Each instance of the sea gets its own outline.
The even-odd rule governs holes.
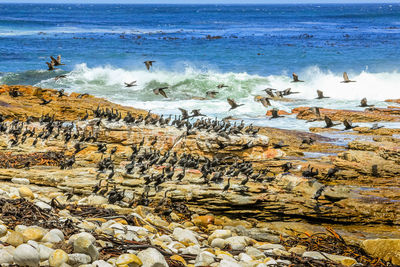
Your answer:
[[[315,4],[263,5],[165,5],[145,4],[139,5],[115,4],[0,4],[0,84],[22,84],[59,89],[71,92],[88,93],[120,104],[145,109],[158,114],[180,114],[179,108],[198,109],[207,116],[221,118],[229,116],[257,125],[302,130],[307,130],[312,126],[324,126],[323,122],[306,123],[291,115],[271,120],[265,113],[273,107],[289,112],[295,107],[308,106],[342,109],[363,110],[359,105],[362,98],[366,97],[369,103],[381,108],[392,104],[383,101],[387,99],[400,98],[400,4],[380,4]],[[286,97],[291,101],[271,101],[272,106],[268,108],[253,100],[256,95],[266,96],[264,88],[275,88],[279,90],[289,88],[298,93]],[[64,65],[55,71],[48,71],[46,62],[60,54]],[[167,98],[153,93],[153,89],[167,86]],[[231,98],[244,106],[231,110],[226,98]],[[216,99],[204,99],[207,91],[218,91]],[[291,84],[293,71],[305,82]],[[353,83],[341,83],[343,72],[347,72]],[[318,101],[316,90],[322,90],[328,98]],[[144,65],[145,60],[155,60],[153,67],[148,71]],[[137,86],[126,88],[124,82],[137,81]],[[385,123],[385,126],[400,128],[400,123]],[[66,75],[65,79],[53,79],[59,75]],[[228,87],[217,88],[220,83]]]

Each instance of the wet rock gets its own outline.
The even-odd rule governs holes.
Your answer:
[[[163,255],[157,250],[153,248],[149,248],[147,249],[142,251],[137,254],[138,258],[141,260],[143,264],[142,267],[168,267],[168,265]]]
[[[400,239],[369,239],[371,240],[366,240],[362,242],[362,246],[365,251],[369,254],[374,257],[383,259],[383,260],[391,262],[391,263],[396,265],[400,265]]]
[[[34,267],[39,266],[40,258],[39,254],[36,249],[35,250],[32,246],[25,244],[21,244],[14,250],[13,257],[15,264],[22,266],[30,266]]]

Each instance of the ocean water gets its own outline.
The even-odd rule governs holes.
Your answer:
[[[265,116],[267,109],[253,100],[255,95],[265,95],[262,89],[269,87],[280,89],[290,88],[300,93],[287,97],[293,100],[289,102],[272,101],[273,107],[288,111],[297,106],[315,106],[361,110],[358,106],[361,98],[367,97],[369,103],[381,107],[392,105],[383,101],[389,98],[400,98],[400,4],[344,4],[298,5],[116,5],[34,4],[0,4],[0,83],[11,84],[26,84],[92,94],[122,104],[151,110],[161,114],[179,114],[178,107],[189,109],[200,108],[205,115],[219,117],[232,116],[254,124],[291,129],[307,129],[311,126],[322,126],[323,122],[307,123],[297,120],[293,116],[272,120]],[[50,55],[62,54],[62,60],[66,65],[53,72],[46,71]],[[168,99],[153,94],[152,89],[160,86],[169,86],[167,92]],[[245,105],[229,112],[227,100],[228,96]],[[216,99],[199,100],[209,90],[220,91]],[[296,72],[305,83],[291,83],[291,72]],[[154,67],[148,72],[143,64],[144,60],[155,60]],[[340,83],[344,70],[355,83]],[[331,98],[315,100],[317,88]],[[123,83],[137,80],[138,86],[126,88]],[[55,81],[53,77],[66,73],[67,78]],[[227,84],[228,88],[216,89],[219,83]],[[400,127],[398,123],[392,123],[390,127]]]

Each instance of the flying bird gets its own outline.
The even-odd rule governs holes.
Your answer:
[[[245,105],[243,104],[237,104],[235,101],[235,100],[228,98],[227,99],[227,100],[229,104],[231,107],[229,110],[235,109],[239,107]]]
[[[299,80],[298,75],[296,73],[292,73],[293,80],[290,82],[305,82],[303,80]]]
[[[323,95],[323,91],[319,90],[317,90],[318,97],[315,99],[317,99],[330,98]]]
[[[153,89],[154,94],[159,95],[160,93],[163,97],[168,98],[168,97],[165,92],[164,90],[169,88],[168,87],[161,87],[163,88],[159,88]]]
[[[269,88],[267,88],[262,91],[265,91],[269,96],[274,97],[276,96],[274,94],[273,91],[277,91],[277,89]]]
[[[339,125],[339,123],[334,124],[331,119],[327,116],[325,115],[324,119],[326,124],[325,128],[330,128],[334,126]]]
[[[215,98],[216,96],[219,92],[215,91],[207,91],[206,93],[206,97]]]
[[[357,81],[350,80],[348,77],[347,73],[345,71],[343,74],[343,78],[344,80],[340,83],[344,83],[355,82]]]
[[[124,81],[125,87],[130,87],[137,86],[136,81],[133,81],[129,83],[125,82]]]
[[[364,98],[360,101],[360,107],[371,107],[375,105],[369,105],[367,104],[367,100],[368,99]]]
[[[157,61],[145,61],[144,63],[146,66],[147,70],[151,70],[149,69],[151,68],[153,63]]]
[[[357,127],[359,126],[354,126],[352,125],[352,121],[350,120],[345,119],[343,122],[343,123],[345,127],[344,131],[345,130],[349,130],[352,129],[356,127]]]
[[[218,86],[217,84],[217,88],[221,89],[225,87],[229,87],[228,86],[223,84],[219,84]]]
[[[51,60],[52,63],[53,61],[54,65],[55,66],[64,65],[66,64],[62,64],[61,61],[61,55],[59,55],[58,54],[57,59],[52,56],[50,56]]]
[[[268,107],[272,105],[271,104],[268,97],[263,97],[257,100],[260,102],[261,102],[261,103],[264,107]]]
[[[52,61],[50,62],[46,62],[46,63],[48,66],[48,71],[52,71],[56,69],[58,69],[54,67],[54,62]]]
[[[41,99],[42,103],[41,101],[40,105],[46,105],[48,104],[53,100],[49,99],[51,100],[46,100],[43,98]]]

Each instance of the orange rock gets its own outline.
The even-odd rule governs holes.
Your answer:
[[[199,216],[194,219],[193,218],[193,223],[198,226],[202,226],[205,227],[209,224],[213,224],[215,219],[214,216],[210,215],[206,215],[204,216]]]

